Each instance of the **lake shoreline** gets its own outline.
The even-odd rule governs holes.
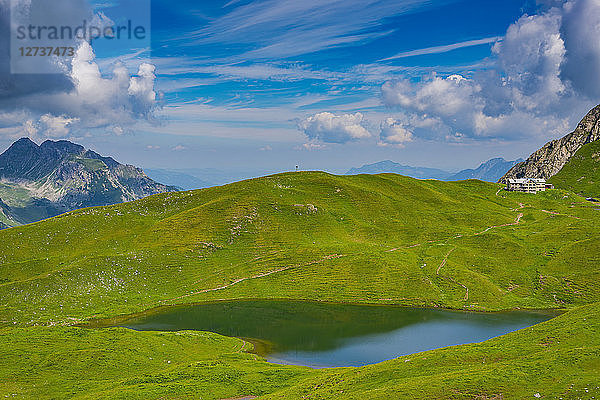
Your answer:
[[[233,302],[273,301],[278,302],[284,301],[336,305],[379,307],[388,307],[409,308],[427,310],[437,310],[474,313],[483,314],[497,314],[517,311],[534,312],[556,312],[557,316],[585,305],[581,305],[565,308],[532,308],[520,307],[501,309],[489,309],[459,308],[389,303],[348,302],[344,301],[328,300],[301,299],[281,298],[232,298],[230,299],[224,299],[210,300],[188,303],[180,303],[156,306],[145,310],[128,314],[120,314],[115,316],[101,317],[97,317],[93,316],[89,318],[63,325],[84,328],[100,328],[113,327],[121,323],[130,319],[155,313],[165,309],[177,307],[188,307]]]
[[[249,300],[245,299],[172,306],[163,306],[149,311],[116,318],[96,320],[80,326],[87,329],[124,328],[136,331],[181,332],[189,331],[208,332],[242,340],[252,346],[244,351],[254,354],[271,363],[318,368],[361,367],[420,352],[451,346],[480,342],[547,321],[563,314],[554,310],[520,310],[493,312],[478,312],[470,310],[451,310],[393,305],[348,304],[344,303],[289,300]]]

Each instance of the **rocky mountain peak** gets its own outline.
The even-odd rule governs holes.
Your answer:
[[[47,140],[41,144],[40,148],[43,152],[47,154],[58,158],[62,158],[69,155],[77,155],[81,154],[86,151],[83,146],[64,140],[57,141]]]
[[[112,158],[103,156],[82,146],[65,140],[44,142],[39,146],[29,139],[23,138],[16,142],[0,156],[0,195],[5,201],[6,208],[3,212],[7,220],[17,223],[27,223],[56,215],[63,212],[83,207],[108,205],[140,199],[150,195],[177,190],[177,188],[166,186],[152,180],[140,169],[133,166],[120,164]],[[23,206],[23,198],[26,192],[29,198]]]
[[[527,178],[539,178],[548,179],[558,173],[575,154],[580,149],[587,144],[595,141],[600,140],[600,104],[590,111],[582,120],[578,125],[575,131],[562,138],[550,142],[534,153],[524,162],[516,165],[506,174],[500,179],[499,183],[506,183],[508,179]]]
[[[10,146],[8,150],[0,156],[0,160],[10,158],[20,158],[30,156],[28,157],[33,157],[37,156],[40,150],[38,145],[32,141],[28,138],[22,138],[17,141]]]
[[[11,148],[16,149],[14,150],[21,148],[38,148],[39,146],[29,138],[25,137],[18,140],[11,145]]]
[[[580,132],[589,136],[590,142],[600,140],[600,105],[598,105],[587,114],[582,120],[579,124],[575,132]]]

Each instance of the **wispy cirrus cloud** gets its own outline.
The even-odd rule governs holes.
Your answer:
[[[446,53],[454,50],[471,47],[494,43],[502,39],[500,35],[491,37],[473,40],[466,41],[450,44],[430,47],[408,51],[396,54],[396,55],[382,59],[381,61],[386,61],[396,59],[425,55]]]
[[[432,6],[432,2],[427,0],[384,1],[380,0],[336,0],[325,2],[318,0],[263,0],[236,7],[230,12],[210,23],[204,28],[195,31],[183,38],[194,44],[234,44],[241,49],[240,53],[227,58],[262,60],[276,60],[343,46],[352,45],[379,38],[394,31],[384,26],[388,18],[418,11]],[[453,0],[436,1],[436,7],[453,2]]]

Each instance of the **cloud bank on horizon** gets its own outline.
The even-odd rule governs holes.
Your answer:
[[[231,139],[244,138],[262,140],[261,150],[274,142],[291,142],[295,149],[319,149],[360,143],[366,148],[408,148],[421,142],[462,143],[538,142],[567,133],[588,109],[600,101],[600,1],[594,0],[543,1],[517,0],[483,2],[475,0],[337,0],[333,1],[249,0],[228,3],[154,0],[152,62],[142,62],[139,55],[149,49],[132,48],[118,56],[81,41],[72,62],[58,75],[12,75],[7,65],[10,33],[9,0],[0,1],[0,135],[62,138],[97,132],[118,136],[128,131],[152,132],[177,136],[201,135]],[[55,5],[83,18],[103,12],[86,1],[58,0]],[[149,142],[147,148],[159,147]]]
[[[415,82],[404,79],[388,81],[382,87],[383,102],[387,105],[401,111],[410,130],[417,136],[426,137],[436,136],[451,140],[468,138],[516,140],[526,135],[564,134],[569,128],[573,115],[580,118],[578,111],[586,109],[600,97],[600,42],[595,40],[600,32],[600,2],[592,0],[574,0],[537,15],[525,15],[509,27],[503,38],[495,43],[492,49],[493,62],[490,68],[467,75],[452,75],[444,78],[433,74]]]
[[[379,135],[382,144],[402,144],[416,137],[435,140],[457,141],[474,140],[519,140],[526,136],[547,137],[566,133],[573,124],[573,118],[579,118],[600,96],[600,41],[594,39],[600,36],[600,2],[593,0],[572,0],[552,7],[539,14],[522,16],[508,28],[505,35],[495,40],[487,67],[478,71],[442,76],[432,72],[417,78],[400,78],[387,81],[381,87],[383,103],[396,113],[394,123],[399,134],[390,134],[390,123],[383,123]],[[467,46],[488,43],[489,39],[484,39],[402,53],[388,58],[383,61],[412,56],[444,52]],[[329,142],[324,132],[321,140]],[[314,138],[305,130],[308,138]]]

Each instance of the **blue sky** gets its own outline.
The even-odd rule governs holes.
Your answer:
[[[100,40],[92,45],[96,58],[84,62],[98,64],[103,78],[110,84],[115,61],[122,60],[134,80],[141,62],[153,65],[155,77],[146,70],[139,85],[140,97],[126,104],[127,116],[118,115],[119,101],[107,113],[115,116],[103,119],[105,103],[93,103],[99,110],[93,118],[83,112],[70,114],[63,109],[35,110],[24,115],[37,139],[67,137],[129,163],[154,168],[208,168],[246,170],[255,173],[289,170],[298,164],[303,168],[342,172],[354,166],[389,159],[405,164],[453,169],[472,167],[496,155],[511,159],[526,156],[546,141],[567,134],[589,108],[598,102],[596,91],[578,88],[577,52],[569,50],[585,32],[578,32],[571,21],[583,12],[593,25],[600,23],[598,7],[593,1],[473,0],[402,0],[286,1],[282,0],[180,1],[151,0],[151,47],[116,45]],[[116,0],[95,9],[108,15],[143,13],[142,1],[135,12]],[[16,133],[0,115],[0,132],[13,132],[2,137],[4,148]],[[591,47],[580,57],[597,56],[600,50]],[[88,84],[92,93],[103,81]],[[12,110],[11,121],[22,125]],[[52,117],[36,120],[36,113]],[[595,63],[587,73],[596,74]],[[75,101],[86,102],[80,95]]]

